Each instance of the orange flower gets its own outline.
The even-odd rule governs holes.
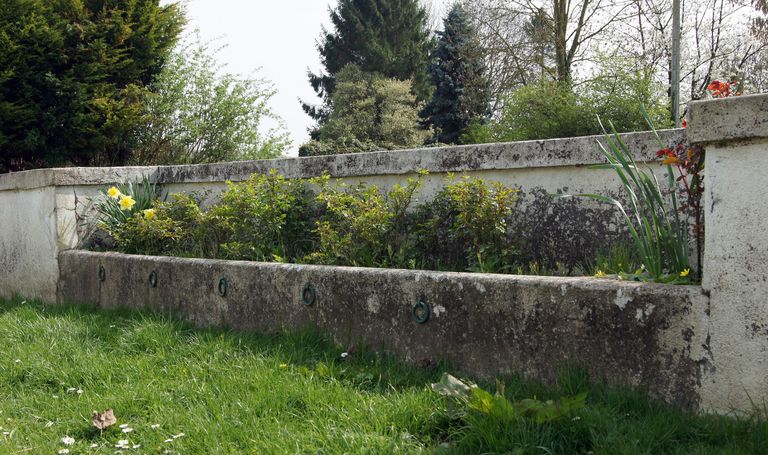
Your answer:
[[[714,80],[707,86],[707,90],[712,91],[720,91],[723,84],[719,81],[718,80]]]
[[[665,158],[662,162],[662,164],[667,165],[674,164],[678,164],[678,158],[675,156],[671,155],[666,157]]]

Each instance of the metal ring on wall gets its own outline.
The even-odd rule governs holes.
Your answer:
[[[430,305],[422,299],[419,299],[412,307],[411,311],[412,317],[415,322],[419,324],[424,324],[429,320],[431,311]]]
[[[308,283],[302,291],[302,303],[306,306],[311,306],[315,304],[317,300],[317,295],[316,290],[312,284]]]
[[[226,297],[228,289],[228,283],[227,278],[223,277],[219,280],[218,287],[218,292],[221,297]]]
[[[149,276],[148,280],[149,284],[150,287],[154,288],[157,286],[158,280],[158,275],[156,271],[152,271]]]

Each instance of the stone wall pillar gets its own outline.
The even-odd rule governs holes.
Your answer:
[[[710,313],[708,343],[703,347],[710,352],[711,364],[702,365],[701,406],[706,410],[749,412],[754,405],[765,406],[768,401],[768,94],[762,94],[690,103],[688,134],[689,142],[704,145],[706,149],[705,178],[705,249],[703,261],[703,288],[710,296]]]

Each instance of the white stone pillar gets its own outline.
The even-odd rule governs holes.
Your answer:
[[[768,405],[768,94],[692,102],[689,109],[688,137],[690,142],[705,145],[705,248],[703,262],[703,288],[710,296],[709,343],[703,348],[710,351],[711,364],[702,365],[701,406],[705,410],[748,412],[755,406]]]

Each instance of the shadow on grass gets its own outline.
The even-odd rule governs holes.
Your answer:
[[[287,330],[281,329],[273,333],[239,332],[221,328],[197,328],[171,314],[143,309],[139,310],[122,308],[100,309],[93,305],[77,304],[48,305],[36,300],[27,300],[17,297],[6,301],[0,300],[0,315],[7,312],[23,310],[32,311],[42,318],[72,318],[88,320],[87,329],[78,336],[97,340],[106,349],[116,347],[119,343],[117,328],[138,330],[150,324],[157,330],[158,326],[178,341],[185,343],[212,340],[225,344],[233,353],[253,354],[284,359],[304,374],[336,379],[348,385],[371,391],[401,390],[413,387],[423,388],[439,379],[443,372],[449,371],[449,365],[441,363],[428,367],[407,366],[390,355],[379,353],[365,346],[356,346],[348,352],[316,329]],[[156,348],[150,339],[143,345],[136,345],[142,341],[139,336],[132,346],[133,350],[150,353]]]

